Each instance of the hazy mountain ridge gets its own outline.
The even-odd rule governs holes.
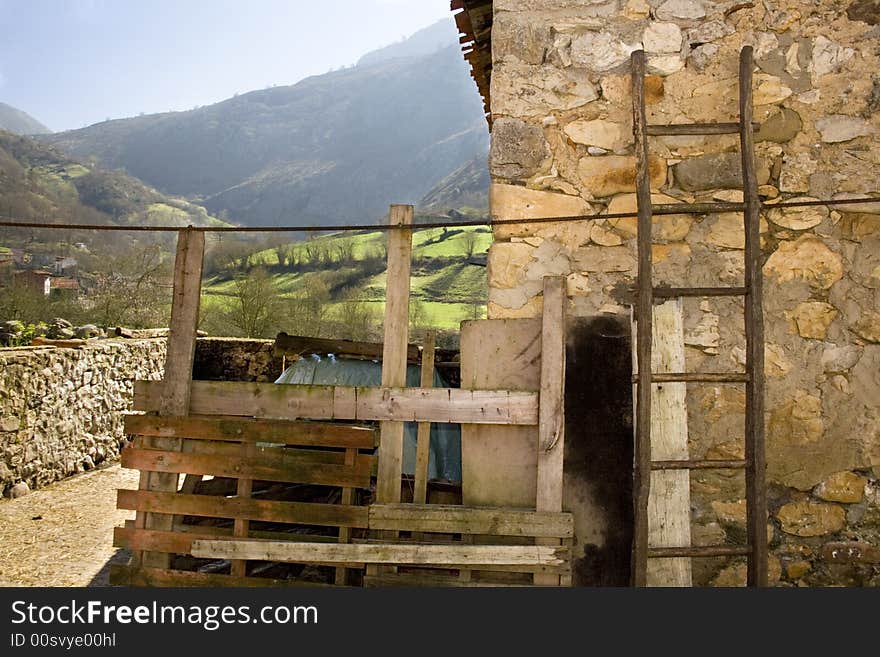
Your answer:
[[[408,40],[367,54],[358,66],[308,78],[294,85],[254,91],[212,105],[185,112],[166,113],[105,122],[44,138],[81,160],[93,160],[106,168],[121,168],[166,193],[183,196],[202,202],[212,213],[249,225],[312,223],[331,226],[382,217],[390,203],[416,203],[446,176],[488,149],[488,133],[479,98],[460,53],[451,19],[421,31]],[[436,50],[442,34],[450,34],[450,45]]]
[[[51,130],[29,114],[21,110],[0,101],[0,130],[4,130],[15,134],[24,135],[46,134],[52,132]]]

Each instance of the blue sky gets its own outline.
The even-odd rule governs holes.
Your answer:
[[[451,13],[448,0],[0,0],[0,101],[26,111],[55,131],[85,126],[105,119],[172,110],[185,110],[266,86],[291,84],[303,78],[356,62],[366,52],[397,41]]]

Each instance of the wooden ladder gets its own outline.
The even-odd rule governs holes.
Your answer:
[[[636,310],[637,389],[634,467],[634,526],[632,580],[634,586],[646,586],[648,558],[747,556],[747,586],[767,586],[767,566],[764,403],[764,341],[762,299],[762,268],[759,221],[760,208],[754,151],[752,95],[753,49],[748,45],[741,51],[739,73],[739,123],[667,125],[648,125],[646,120],[645,93],[646,56],[643,50],[631,55],[634,128],[637,163],[636,177],[638,206],[638,268]],[[744,287],[654,287],[652,267],[652,218],[654,214],[682,213],[682,206],[652,206],[649,169],[648,135],[713,135],[740,134],[744,203],[703,203],[683,211],[695,213],[742,211],[744,215],[745,239]],[[747,545],[743,547],[726,545],[704,546],[654,547],[649,545],[648,506],[652,470],[671,470],[676,469],[744,469],[746,482],[747,528]],[[651,461],[651,407],[652,385],[666,382],[745,383],[745,460],[685,460]],[[727,297],[744,296],[746,351],[745,371],[741,373],[656,373],[652,371],[652,317],[654,300],[687,297]]]

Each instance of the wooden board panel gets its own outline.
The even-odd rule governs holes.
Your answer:
[[[468,506],[534,508],[536,497],[536,477],[525,474],[535,472],[537,465],[537,426],[503,426],[462,424],[462,487],[463,503]],[[461,344],[461,361],[462,389],[502,389],[526,391],[540,390],[541,319],[469,320],[462,323]]]
[[[110,568],[110,585],[181,588],[188,587],[243,587],[247,588],[266,587],[320,587],[329,585],[320,583],[291,580],[284,580],[256,577],[237,577],[223,574],[194,572],[168,569],[144,568],[114,564]]]
[[[337,536],[302,533],[303,532],[282,531],[250,530],[249,537],[254,538],[260,538],[276,540],[292,540],[312,542],[337,542]],[[210,538],[234,535],[233,528],[210,525],[191,525],[178,522],[173,526],[173,533],[199,534]],[[133,520],[125,520],[124,529],[135,529],[135,524]]]
[[[690,471],[682,470],[652,471],[648,507],[648,525],[649,547],[668,547],[689,546],[691,542],[690,497]],[[688,460],[688,437],[686,395],[686,383],[666,383],[652,386],[651,411],[651,461]],[[654,373],[679,372],[685,370],[685,355],[682,304],[680,300],[671,300],[654,306],[652,329],[652,365]],[[688,587],[692,585],[690,558],[652,558],[647,563],[646,582],[647,586],[677,586]]]
[[[282,420],[264,420],[231,416],[211,416],[165,417],[153,415],[125,415],[125,433],[148,436],[241,442],[259,442],[301,446],[310,446],[369,449],[377,444],[376,430],[371,427],[351,426],[343,424],[314,422],[293,422]]]
[[[432,565],[463,564],[476,567],[480,565],[561,565],[569,560],[569,548],[557,546],[440,545],[360,544],[324,544],[266,541],[238,540],[195,540],[192,546],[192,554],[197,557],[231,559],[254,559],[268,561],[327,564],[343,563],[348,564]]]
[[[367,528],[368,512],[366,507],[312,503],[276,501],[179,494],[162,492],[118,490],[117,505],[119,509],[139,510],[149,512],[223,518],[246,518],[252,520],[324,526],[342,526]]]
[[[371,467],[369,460],[358,462],[351,466],[320,463],[305,463],[295,457],[287,458],[279,454],[270,458],[257,456],[245,457],[240,456],[199,454],[140,449],[129,447],[122,451],[122,467],[147,471],[207,475],[236,478],[241,477],[266,481],[364,488],[369,488]]]
[[[252,417],[296,420],[305,418],[371,421],[381,420],[451,423],[475,423],[517,425],[538,425],[538,394],[533,392],[501,390],[467,390],[452,388],[425,389],[421,388],[319,386],[280,385],[261,383],[193,381],[190,410],[193,414],[208,415],[238,414]],[[135,385],[134,410],[152,412],[157,411],[162,382],[138,381]]]
[[[526,510],[475,508],[466,508],[458,506],[435,505],[397,504],[382,505],[374,504],[369,507],[369,523],[371,529],[379,529],[457,534],[480,534],[491,535],[569,538],[574,536],[573,515],[566,513],[537,512]]]

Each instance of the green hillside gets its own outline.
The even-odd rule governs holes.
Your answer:
[[[275,296],[272,307],[278,316],[265,322],[261,333],[269,337],[279,330],[295,333],[353,339],[380,339],[386,287],[384,232],[338,233],[302,242],[277,242],[272,246],[238,257],[218,254],[216,245],[209,253],[204,287],[203,312],[209,332],[242,333],[241,327],[235,327],[232,317],[237,313],[241,316],[245,281],[259,279],[261,294]],[[491,242],[490,229],[479,227],[422,229],[415,231],[411,283],[411,328],[415,332],[428,327],[456,333],[461,321],[486,317],[486,280],[485,255]]]

